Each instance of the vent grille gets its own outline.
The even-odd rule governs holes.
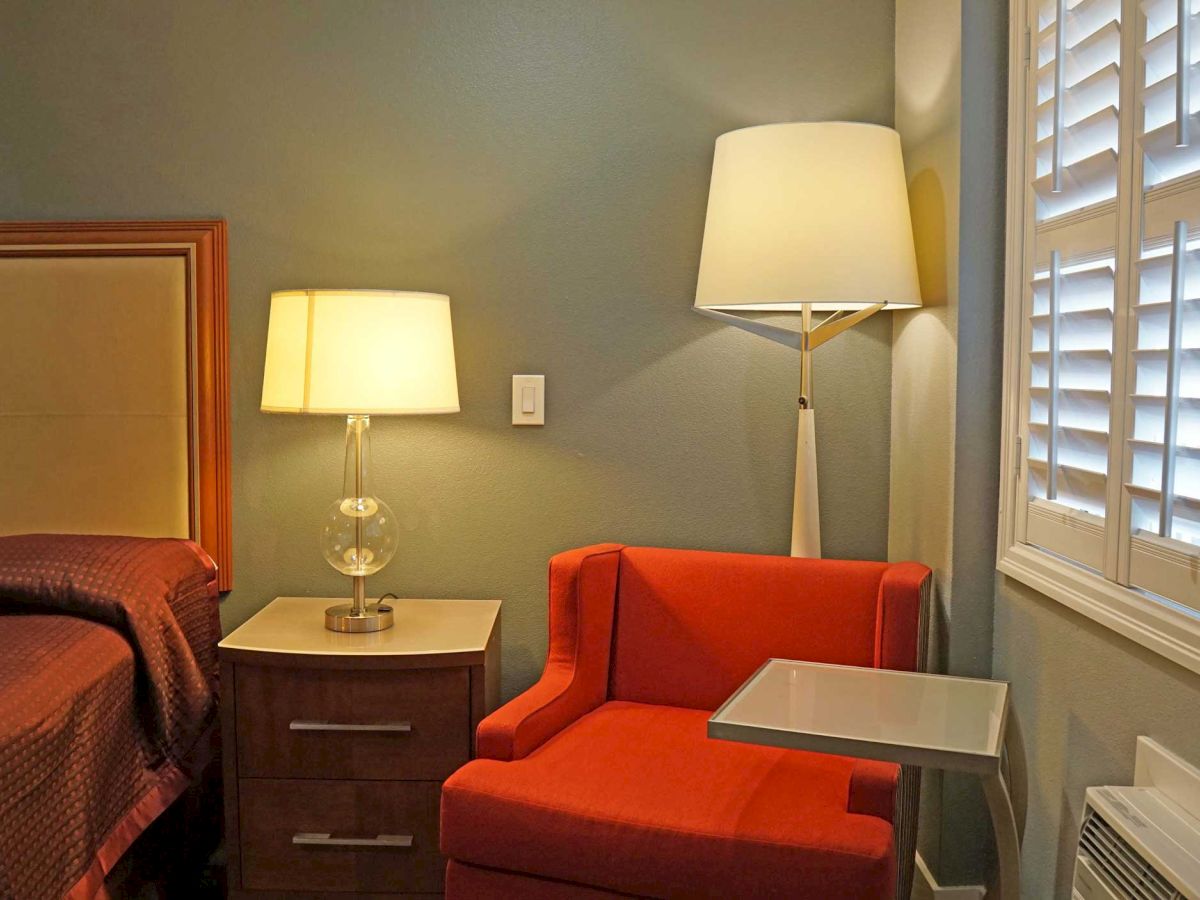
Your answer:
[[[1106,820],[1093,809],[1089,808],[1081,832],[1079,853],[1091,862],[1095,870],[1125,897],[1135,900],[1183,900],[1183,896],[1147,861],[1126,841],[1120,836]]]

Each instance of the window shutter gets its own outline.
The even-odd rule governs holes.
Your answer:
[[[1032,201],[1026,219],[1027,273],[1025,347],[1022,384],[1026,451],[1023,539],[1098,570],[1103,569],[1108,501],[1114,340],[1118,277],[1118,188],[1121,174],[1122,0],[1034,0],[1036,29],[1030,59],[1028,126]]]
[[[1138,25],[1141,74],[1137,81],[1141,113],[1138,134],[1140,149],[1132,178],[1137,185],[1135,221],[1140,227],[1126,388],[1127,403],[1125,504],[1127,583],[1200,610],[1200,355],[1200,114],[1200,0],[1145,0]]]

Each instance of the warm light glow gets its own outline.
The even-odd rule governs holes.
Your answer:
[[[416,292],[353,290],[303,290],[272,293],[261,409],[268,412],[383,415],[451,413],[459,410],[449,299],[446,295]]]
[[[888,127],[844,122],[774,124],[741,129],[717,138],[695,306],[728,311],[788,311],[808,305],[817,310],[855,309],[882,302],[892,309],[921,305],[905,175],[898,133]]]

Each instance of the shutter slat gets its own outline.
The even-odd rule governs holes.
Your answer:
[[[1105,150],[1116,152],[1118,139],[1118,116],[1116,107],[1110,105],[1073,124],[1065,125],[1063,133],[1064,139],[1063,164],[1069,166]],[[1036,144],[1038,174],[1047,174],[1051,169],[1054,137],[1053,133]]]
[[[1176,91],[1177,75],[1173,73],[1147,88],[1143,95],[1142,101],[1144,110],[1143,132],[1153,131],[1162,126],[1175,123],[1176,117]],[[1194,113],[1200,111],[1200,93],[1192,89],[1189,93],[1189,112]],[[1194,83],[1200,73],[1200,64],[1189,66],[1189,77]]]
[[[1068,46],[1078,43],[1083,37],[1098,30],[1108,22],[1118,20],[1120,13],[1120,0],[1081,0],[1068,8],[1066,24]],[[1039,24],[1039,43],[1045,43],[1048,37],[1052,39],[1055,28],[1053,4],[1047,4],[1048,16]]]
[[[1117,107],[1119,96],[1119,68],[1115,62],[1105,66],[1082,81],[1065,89],[1063,100],[1064,126],[1069,127],[1101,110],[1107,106]],[[1036,110],[1037,121],[1036,128],[1038,141],[1053,133],[1053,118],[1054,100],[1052,96],[1039,103]]]
[[[1116,152],[1109,148],[1066,167],[1063,173],[1064,189],[1060,192],[1054,192],[1051,173],[1034,180],[1033,186],[1039,201],[1040,212],[1039,219],[1046,220],[1070,213],[1110,200],[1116,196],[1118,170]]]
[[[1107,65],[1119,61],[1120,49],[1120,23],[1114,19],[1109,21],[1100,28],[1083,36],[1076,44],[1067,44],[1064,68],[1064,88],[1071,88]],[[1054,78],[1054,61],[1052,57],[1038,68],[1039,90],[1052,90]]]
[[[1177,43],[1176,28],[1172,25],[1144,44],[1141,53],[1145,68],[1145,85],[1151,85],[1175,73],[1176,67]],[[1189,30],[1189,65],[1200,61],[1200,32],[1195,26],[1197,16],[1193,14]]]
[[[1140,142],[1146,158],[1144,183],[1147,188],[1183,177],[1200,170],[1200,139],[1182,147],[1177,145],[1176,122],[1172,120],[1143,135]],[[1191,134],[1200,136],[1200,113],[1188,116],[1188,127]]]

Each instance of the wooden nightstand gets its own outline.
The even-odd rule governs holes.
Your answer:
[[[336,600],[279,597],[220,642],[222,724],[229,896],[233,898],[322,897],[344,892],[393,897],[438,895],[442,890],[445,864],[437,848],[441,781],[472,757],[475,726],[499,702],[499,600],[396,600],[394,627],[378,633],[344,634],[324,629],[324,610]]]

